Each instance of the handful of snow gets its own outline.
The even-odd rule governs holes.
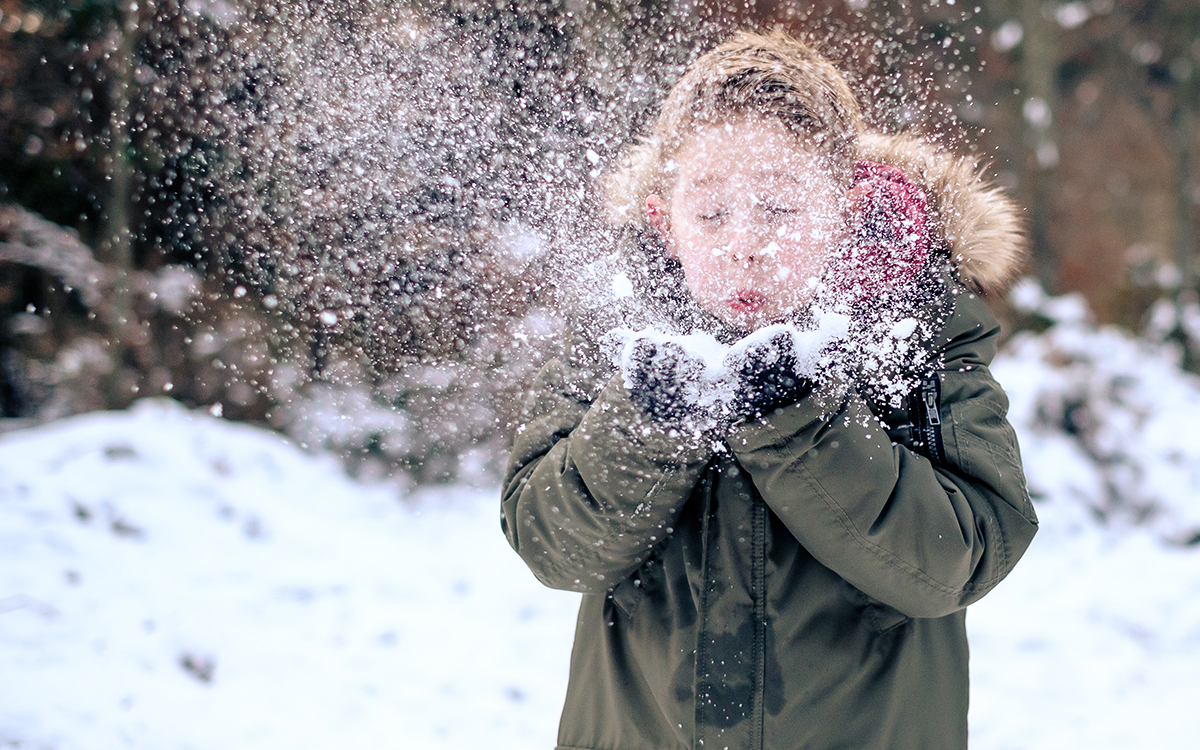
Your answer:
[[[802,329],[793,324],[775,324],[757,330],[731,345],[722,344],[710,334],[701,332],[682,335],[665,333],[648,327],[639,331],[615,329],[607,334],[604,344],[614,363],[624,375],[627,389],[634,386],[631,376],[635,349],[640,342],[647,341],[656,345],[659,352],[665,351],[664,344],[674,344],[693,360],[704,364],[695,374],[700,381],[687,390],[697,415],[728,413],[737,396],[738,381],[733,372],[737,364],[743,361],[750,350],[758,350],[760,357],[763,349],[773,346],[782,334],[789,336],[794,347],[794,364],[790,375],[817,381],[822,370],[827,365],[829,346],[847,337],[850,325],[849,315],[818,310],[815,328]],[[767,357],[772,358],[768,348]]]

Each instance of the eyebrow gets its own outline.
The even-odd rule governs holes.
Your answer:
[[[793,172],[773,170],[769,171],[755,172],[750,176],[760,178],[768,178],[774,180],[782,180],[798,184],[803,184],[804,180],[799,179]],[[688,189],[700,188],[721,180],[726,177],[718,173],[711,173],[702,176],[698,179],[692,180],[686,183],[685,188]]]

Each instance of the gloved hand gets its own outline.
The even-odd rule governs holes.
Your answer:
[[[732,380],[733,398],[731,406],[733,419],[759,416],[777,407],[796,402],[808,395],[813,389],[812,381],[798,373],[798,355],[793,334],[787,330],[780,330],[764,340],[734,347],[725,358],[725,366]]]
[[[925,193],[897,168],[860,159],[855,165],[852,188],[847,197],[849,241],[840,248],[829,268],[827,277],[830,288],[855,303],[871,299],[904,283],[917,274],[928,261],[931,247],[931,230],[928,216],[929,208]]]
[[[701,384],[705,366],[702,360],[689,354],[679,345],[673,342],[656,343],[645,337],[634,340],[623,370],[632,400],[655,420],[670,423],[683,423],[691,419],[695,421],[708,415],[702,413],[700,402]]]

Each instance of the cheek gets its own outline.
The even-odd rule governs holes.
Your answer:
[[[677,225],[673,234],[674,240],[673,254],[683,267],[685,274],[689,280],[711,277],[719,271],[719,260],[712,251],[716,246],[709,237],[693,231],[687,224]]]
[[[784,241],[779,242],[780,250],[778,261],[780,272],[776,278],[789,286],[802,285],[810,278],[821,278],[840,241],[840,234],[825,227],[807,227],[789,233]]]
[[[714,286],[720,283],[721,267],[711,259],[698,254],[688,259],[681,259],[686,280],[690,287],[698,294],[709,291]]]
[[[688,253],[681,253],[678,257],[682,266],[686,283],[691,294],[697,301],[706,306],[724,298],[728,294],[730,283],[726,277],[727,266],[712,256],[711,250],[707,251],[692,247]]]
[[[782,249],[780,261],[789,265],[806,267],[812,265],[823,264],[830,254],[832,248],[836,246],[840,238],[832,227],[811,225],[800,227],[789,227],[777,243]]]
[[[823,274],[831,254],[827,249],[806,247],[792,253],[785,263],[786,271],[778,276],[780,281],[787,281],[790,286],[803,286],[810,278],[820,278]]]

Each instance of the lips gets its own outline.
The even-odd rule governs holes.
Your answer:
[[[730,308],[739,313],[757,313],[765,306],[767,299],[765,295],[759,292],[752,290],[739,290],[729,296],[728,303]]]

